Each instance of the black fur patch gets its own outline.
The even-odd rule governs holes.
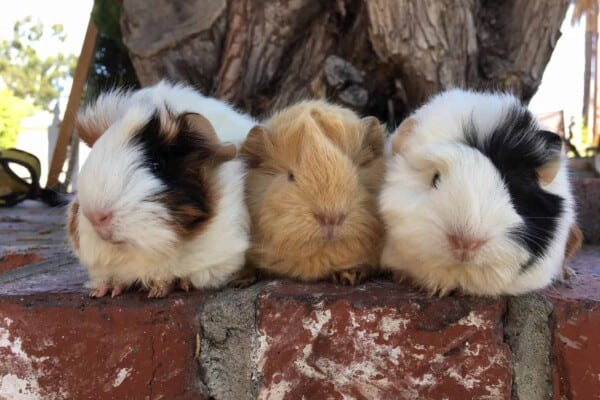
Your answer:
[[[516,106],[507,112],[506,116],[494,129],[490,135],[485,136],[477,132],[472,121],[465,130],[466,143],[480,151],[491,160],[500,173],[506,185],[517,213],[524,219],[525,224],[511,232],[512,237],[523,245],[531,255],[531,259],[521,268],[526,269],[543,255],[555,233],[558,221],[563,211],[563,198],[543,190],[539,183],[536,170],[547,163],[560,157],[561,140],[558,135],[540,129],[534,117],[527,108]]]
[[[141,146],[145,159],[144,166],[163,182],[167,189],[158,195],[159,199],[166,205],[175,221],[176,229],[183,237],[190,234],[201,224],[210,218],[212,211],[212,199],[207,178],[204,173],[203,167],[208,161],[212,152],[206,139],[200,135],[192,132],[185,126],[180,127],[180,133],[170,136],[160,133],[161,127],[159,115],[155,114],[133,139],[134,144]]]

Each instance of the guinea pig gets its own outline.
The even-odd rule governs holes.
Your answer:
[[[322,100],[304,100],[275,113],[261,125],[253,128],[241,146],[240,155],[247,161],[246,199],[251,218],[251,248],[247,256],[248,262],[268,276],[280,276],[305,281],[330,280],[346,284],[355,284],[368,275],[378,264],[383,226],[377,210],[377,197],[383,178],[385,166],[383,155],[385,140],[384,128],[375,117],[361,118],[349,109]]]
[[[381,259],[381,266],[394,272],[398,281],[406,278],[429,292],[444,295],[455,290],[464,294],[485,295],[516,295],[546,287],[559,277],[566,261],[582,242],[575,221],[575,206],[568,175],[566,156],[559,135],[541,129],[535,117],[521,101],[509,93],[479,92],[452,88],[437,95],[405,119],[389,139],[386,176],[379,200],[380,211],[386,228],[386,237]]]
[[[204,96],[188,86],[162,81],[154,86],[136,91],[113,90],[105,93],[79,113],[76,120],[76,132],[92,148],[80,171],[78,189],[68,211],[68,237],[74,252],[88,271],[91,297],[116,296],[134,284],[149,292],[148,297],[164,297],[178,285],[183,289],[219,287],[227,283],[243,266],[249,243],[249,216],[244,200],[244,179],[246,170],[243,162],[236,158],[236,145],[224,143],[223,139],[240,141],[256,122],[251,118],[241,114],[225,103]]]

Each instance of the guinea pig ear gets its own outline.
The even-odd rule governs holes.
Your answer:
[[[115,121],[121,117],[127,108],[131,93],[123,90],[113,90],[101,94],[95,101],[79,111],[75,120],[75,130],[80,139],[91,147],[96,141]]]
[[[361,123],[363,127],[365,134],[365,138],[363,142],[363,146],[369,148],[373,152],[375,156],[381,156],[383,153],[385,145],[385,138],[386,138],[384,126],[381,124],[377,118],[370,116],[361,119]]]
[[[267,128],[263,126],[257,125],[250,130],[240,149],[240,155],[246,159],[250,168],[255,168],[259,166],[266,155],[266,150],[269,143],[268,132]]]
[[[207,139],[207,142],[210,149],[212,158],[219,163],[226,162],[234,159],[237,154],[237,149],[235,145],[230,143],[222,143],[209,120],[202,115],[197,113],[183,113],[178,118],[180,126],[184,126],[192,133],[202,136]]]
[[[544,151],[548,154],[544,157],[546,161],[537,170],[538,181],[545,185],[550,184],[556,176],[559,170],[561,164],[562,140],[558,134],[549,131],[539,130],[538,135],[539,139],[544,143]]]
[[[409,117],[402,122],[398,127],[394,133],[392,139],[392,150],[393,154],[401,154],[405,150],[406,146],[406,142],[409,137],[413,134],[417,121],[415,118]]]
[[[107,120],[100,117],[101,116],[96,116],[89,112],[79,112],[75,120],[75,131],[79,138],[91,148],[96,141],[108,128],[110,124]]]

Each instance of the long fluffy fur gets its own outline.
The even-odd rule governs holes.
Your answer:
[[[129,249],[121,248],[98,238],[88,220],[80,213],[77,215],[79,236],[71,236],[80,242],[76,252],[84,265],[88,268],[90,280],[88,287],[93,288],[103,285],[113,286],[117,283],[128,285],[139,283],[148,288],[157,283],[168,283],[177,278],[189,279],[195,288],[219,287],[228,282],[232,277],[244,264],[244,254],[249,246],[249,219],[247,211],[243,205],[244,197],[243,189],[244,165],[240,160],[224,163],[217,172],[217,190],[221,196],[217,208],[216,215],[202,233],[185,241],[179,241],[173,231],[161,224],[159,218],[154,228],[137,229],[133,226],[126,236],[139,238],[139,243]],[[158,208],[150,211],[161,213],[162,209]],[[160,214],[164,219],[169,218],[166,214]]]
[[[188,281],[197,288],[222,286],[244,265],[244,255],[249,246],[249,217],[244,200],[244,182],[246,167],[242,161],[212,162],[210,149],[220,144],[203,141],[189,145],[210,146],[204,154],[191,148],[187,159],[178,160],[176,178],[169,178],[170,174],[153,172],[148,159],[152,146],[165,149],[177,149],[174,144],[188,127],[181,125],[180,116],[190,112],[204,115],[214,127],[221,141],[240,142],[256,122],[251,118],[241,114],[225,103],[204,96],[187,86],[163,81],[154,86],[134,92],[114,91],[105,94],[78,115],[79,134],[92,139],[93,147],[81,171],[78,193],[69,210],[69,237],[73,250],[88,269],[91,289],[141,283],[143,287],[169,286],[177,279]],[[107,208],[114,210],[114,240],[110,242],[100,238],[82,210]],[[193,180],[198,179],[188,190],[207,192],[201,199],[193,198],[200,193],[177,192],[171,185],[186,174]],[[187,142],[178,145],[184,152]],[[159,142],[152,144],[152,140],[164,140],[165,144]]]
[[[377,265],[379,256],[382,225],[377,212],[376,199],[383,176],[384,161],[382,156],[384,140],[383,128],[373,119],[361,119],[350,110],[322,101],[303,101],[279,112],[266,121],[263,128],[249,135],[241,150],[250,165],[246,187],[247,201],[252,220],[252,247],[248,257],[250,262],[275,275],[310,281],[328,278],[337,272]],[[334,240],[324,240],[318,223],[314,216],[319,213],[344,214],[346,218]]]
[[[570,230],[575,224],[574,204],[568,177],[566,155],[557,153],[554,139],[541,132],[534,118],[514,96],[506,93],[483,93],[454,89],[437,95],[405,120],[390,139],[386,179],[379,201],[387,232],[381,262],[385,267],[411,279],[431,292],[446,293],[456,289],[465,293],[484,295],[518,294],[546,287],[559,277],[565,261],[565,248]],[[487,240],[470,263],[459,262],[452,255],[446,235],[456,232]],[[536,169],[554,157],[558,163],[556,177],[549,183],[537,180]],[[432,185],[435,173],[439,173],[439,183]]]

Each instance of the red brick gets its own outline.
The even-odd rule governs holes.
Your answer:
[[[13,399],[193,399],[203,398],[197,385],[198,369],[194,357],[196,349],[197,317],[204,296],[201,292],[187,295],[179,294],[164,300],[151,301],[139,294],[128,294],[121,298],[94,300],[73,294],[18,297],[5,297],[0,300],[0,398]]]
[[[6,253],[0,260],[0,274],[16,268],[18,268],[30,264],[43,261],[44,259],[38,255],[34,253]]]
[[[578,222],[584,234],[584,239],[587,244],[600,244],[600,202],[597,200],[600,199],[600,178],[583,178],[573,180],[573,187],[578,207]]]
[[[553,374],[554,398],[558,400],[567,399],[600,399],[600,304],[577,301],[555,301],[554,309],[553,334]]]
[[[257,355],[258,368],[264,377],[260,397],[283,399],[340,399],[344,398],[411,399],[511,399],[511,372],[509,347],[503,342],[502,317],[505,310],[505,301],[466,297],[430,298],[387,282],[375,282],[356,288],[277,282],[268,285],[258,301],[259,348]]]
[[[558,400],[567,399],[600,399],[600,247],[588,246],[581,250],[570,265],[577,271],[577,275],[566,284],[558,284],[546,291],[547,295],[552,302],[554,307],[551,324],[552,332],[552,350],[554,398]]]
[[[570,267],[576,272],[575,276],[570,279],[565,283],[554,285],[545,292],[551,297],[559,299],[586,300],[596,302],[600,302],[600,246],[584,246],[569,263]]]

